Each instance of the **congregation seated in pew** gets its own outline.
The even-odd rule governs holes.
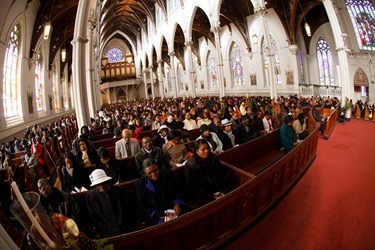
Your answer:
[[[146,225],[147,226],[155,225],[164,222],[166,214],[166,210],[171,209],[173,210],[176,216],[180,215],[184,202],[181,196],[180,189],[171,170],[166,168],[159,168],[157,161],[151,158],[145,158],[142,164],[143,175],[135,183],[136,187],[137,201],[139,208],[143,213]]]
[[[140,151],[140,147],[139,143],[137,139],[131,138],[132,135],[129,129],[124,129],[122,132],[122,139],[118,140],[115,144],[115,147],[116,159],[120,159],[122,158],[134,156]]]

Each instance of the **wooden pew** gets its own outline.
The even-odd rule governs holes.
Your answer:
[[[144,224],[143,219],[137,204],[137,199],[136,195],[135,186],[136,179],[129,181],[118,184],[117,187],[123,189],[127,194],[128,202],[134,218],[133,224],[134,224],[133,228],[137,230],[143,228]],[[247,182],[253,178],[253,176],[249,175],[242,171],[225,164],[229,170],[230,176],[229,182],[231,183],[231,189],[227,191],[229,192]],[[81,210],[80,217],[82,223],[86,224],[90,224],[90,220],[86,204],[86,196],[89,191],[85,191],[87,192],[76,193],[72,195],[74,199],[77,203]],[[173,170],[177,182],[181,186],[181,190],[186,190],[185,183],[184,168],[177,168]],[[185,203],[188,200],[184,199]],[[153,226],[149,228],[154,228]],[[189,204],[186,205],[189,206]],[[117,247],[114,248],[117,249]]]
[[[241,169],[254,175],[258,175],[267,168],[286,154],[286,152],[280,150],[280,137],[279,130],[275,130],[274,132],[264,135],[246,143],[240,146],[235,147],[227,150],[223,152],[218,155],[220,160]]]
[[[340,108],[336,109],[335,110],[322,108],[322,109],[319,110],[319,114],[323,117],[323,119],[327,118],[327,120],[323,134],[323,138],[327,140],[328,140],[334,129],[338,119],[339,118]]]
[[[369,105],[365,105],[364,116],[364,120],[369,120],[370,110],[368,106]]]
[[[94,135],[95,139],[95,141],[98,141],[112,138],[114,137],[114,133],[109,133],[107,134],[102,134]]]

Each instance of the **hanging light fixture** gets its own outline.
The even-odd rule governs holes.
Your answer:
[[[61,50],[61,58],[62,62],[65,62],[66,60],[66,56],[67,54],[65,46],[66,33],[67,27],[67,22],[68,18],[67,16],[65,27],[64,36],[63,43],[62,47],[63,46]]]
[[[307,23],[303,9],[301,5],[301,1],[300,3],[301,0],[298,0],[299,4],[299,6],[300,6],[304,21],[305,21],[304,26],[306,34],[309,37],[311,37],[311,29],[309,24]]]
[[[48,40],[50,33],[50,32],[52,28],[51,21],[50,22],[51,18],[52,11],[54,4],[54,0],[53,0],[52,5],[50,11],[49,18],[48,16],[48,21],[45,23],[44,28],[43,38],[44,40]]]

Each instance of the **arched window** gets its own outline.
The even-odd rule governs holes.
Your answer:
[[[199,66],[198,63],[198,57],[194,55],[193,58],[194,56],[193,65],[193,73],[194,83],[195,89],[198,89],[198,85],[197,70]]]
[[[178,87],[180,91],[184,91],[184,85],[183,72],[183,68],[181,63],[178,63],[177,71],[177,75]]]
[[[14,26],[12,31],[11,31],[8,44],[6,48],[5,54],[3,83],[2,95],[4,110],[4,114],[5,118],[9,118],[21,115],[22,110],[20,109],[18,99],[20,99],[19,86],[20,82],[18,76],[21,74],[17,74],[18,70],[20,50],[21,35],[20,22]]]
[[[167,9],[168,15],[176,8],[180,6],[180,1],[178,0],[167,0]]]
[[[358,43],[360,49],[366,50],[370,50],[375,51],[375,10],[374,6],[370,0],[346,0],[346,4],[351,20],[353,24],[357,39]]]
[[[58,83],[57,74],[58,76],[57,70],[54,66],[53,68],[55,69],[53,75],[53,84],[52,88],[53,96],[53,107],[55,111],[59,110],[58,97],[59,93],[58,92]]]
[[[67,80],[69,79],[66,79],[62,84],[63,91],[62,89],[63,95],[63,104],[64,110],[68,110],[69,106],[68,101],[68,95]]]
[[[107,57],[109,62],[112,63],[114,63],[122,61],[124,58],[124,54],[122,50],[118,48],[112,48],[108,50],[106,54]]]
[[[37,53],[37,58],[35,66],[35,87],[36,99],[37,111],[42,111],[45,109],[44,94],[44,84],[43,77],[42,72],[43,74],[42,61],[43,59],[41,53]]]
[[[267,70],[269,66],[269,55],[273,55],[273,60],[276,84],[282,84],[281,72],[280,65],[280,56],[278,52],[278,48],[276,42],[272,36],[271,35],[269,36],[270,40],[270,49],[266,46],[265,39],[262,40],[262,48],[263,54],[264,68]],[[267,81],[266,85],[269,85],[269,82]]]
[[[317,46],[317,54],[319,73],[320,85],[334,85],[334,68],[333,64],[332,53],[330,47],[326,41],[321,37],[318,39]]]
[[[217,88],[217,70],[214,56],[212,52],[210,51],[208,52],[207,61],[207,70],[209,82],[209,88]]]
[[[169,67],[167,67],[166,70],[166,74],[168,86],[168,92],[171,93],[173,89],[172,84],[172,77]]]
[[[244,76],[242,58],[240,49],[236,43],[233,43],[233,44],[230,51],[230,60],[232,72],[232,82],[234,85],[235,86],[243,86],[244,84]]]

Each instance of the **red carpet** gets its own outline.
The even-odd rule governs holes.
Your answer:
[[[258,223],[227,245],[224,249],[253,249],[272,250],[276,249],[287,250],[301,249],[306,250],[324,249],[356,250],[375,249],[375,136],[375,123],[353,119],[345,125],[338,123],[329,140],[319,139],[317,157],[313,164],[304,176],[288,195],[262,219]]]

